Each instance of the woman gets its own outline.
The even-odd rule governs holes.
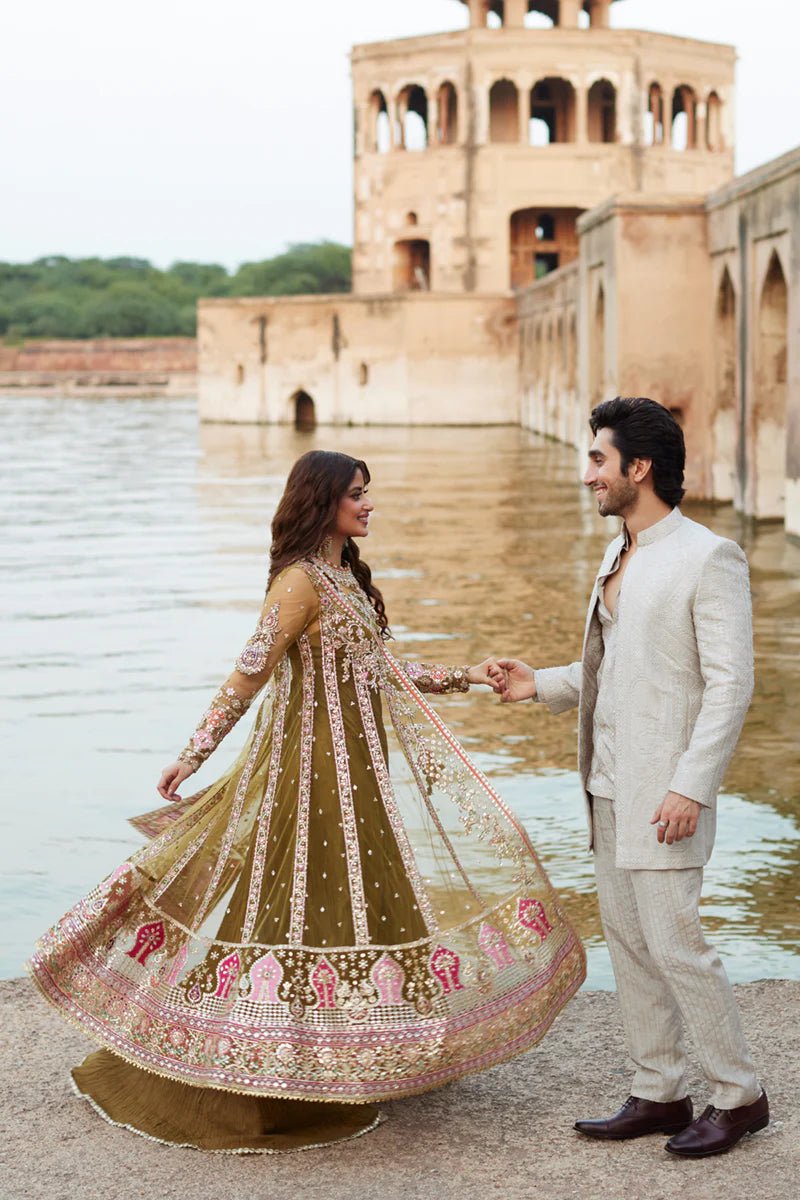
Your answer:
[[[370,1130],[379,1121],[376,1102],[426,1091],[520,1053],[538,1041],[585,976],[584,956],[525,833],[421,694],[459,691],[490,682],[486,663],[468,669],[405,663],[388,653],[385,603],[357,549],[372,512],[367,464],[340,453],[311,451],[295,463],[273,521],[269,586],[258,626],[186,747],[160,778],[159,793],[172,803],[132,822],[152,839],[42,938],[30,965],[34,980],[51,1003],[104,1045],[73,1072],[75,1086],[107,1119],[162,1142],[228,1152],[274,1152],[326,1144]],[[266,686],[252,732],[235,765],[212,786],[182,801],[177,790],[208,756]]]

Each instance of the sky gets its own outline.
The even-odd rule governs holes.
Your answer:
[[[0,261],[25,261],[50,254],[144,257],[163,267],[180,260],[219,262],[229,267],[277,254],[289,243],[324,239],[351,242],[351,100],[348,55],[351,44],[464,27],[467,10],[456,0],[288,0],[141,0],[113,4],[106,0],[26,0],[6,5],[2,25],[3,64],[0,85]],[[612,7],[613,24],[731,43],[739,50],[737,85],[737,171],[748,170],[800,144],[800,3],[794,0],[623,0]]]

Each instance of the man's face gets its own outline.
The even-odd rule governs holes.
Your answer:
[[[600,428],[588,452],[589,463],[583,479],[584,484],[593,490],[598,502],[598,510],[601,516],[625,516],[636,504],[638,493],[636,483],[621,471],[621,457],[612,440],[612,430],[605,428]]]

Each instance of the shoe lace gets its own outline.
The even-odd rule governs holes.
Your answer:
[[[623,1104],[621,1111],[627,1111],[628,1109],[637,1107],[638,1103],[638,1099],[631,1094]]]
[[[725,1110],[709,1105],[703,1115],[710,1123],[715,1123]]]

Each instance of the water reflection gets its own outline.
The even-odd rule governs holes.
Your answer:
[[[604,546],[613,532],[578,485],[573,452],[515,429],[458,430],[348,429],[301,434],[285,428],[197,426],[192,404],[180,401],[13,400],[0,401],[5,509],[8,527],[3,569],[7,636],[3,647],[4,786],[2,900],[13,932],[0,963],[5,974],[17,974],[32,937],[139,842],[123,818],[150,805],[158,769],[175,754],[251,629],[265,583],[269,521],[291,461],[306,449],[328,445],[365,457],[372,471],[375,512],[368,556],[384,591],[399,653],[459,663],[506,651],[543,665],[568,661],[578,653],[587,597]],[[786,541],[779,527],[743,527],[730,509],[695,506],[690,514],[744,543],[752,563],[758,667],[756,698],[722,798],[719,844],[707,877],[705,913],[735,979],[798,975],[798,742],[795,695],[800,679],[800,548]],[[502,707],[483,694],[444,698],[442,713],[526,822],[589,947],[590,987],[612,986],[597,915],[576,775],[574,713],[555,718],[533,705]],[[219,773],[244,738],[235,732],[200,779]]]

